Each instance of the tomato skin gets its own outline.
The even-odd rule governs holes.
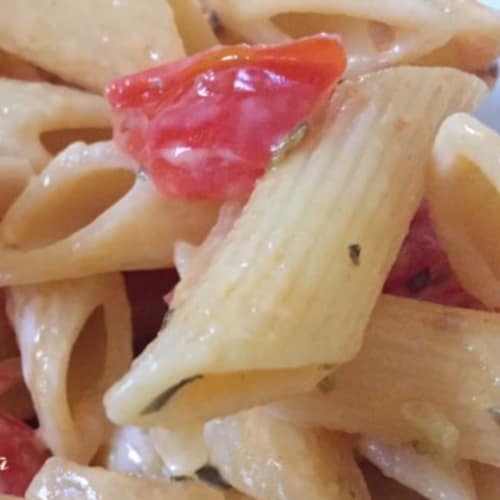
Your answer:
[[[240,46],[217,48],[180,61],[117,80],[107,87],[107,97],[111,105],[115,139],[119,145],[140,162],[152,178],[158,189],[167,196],[194,199],[229,199],[247,195],[270,163],[274,148],[303,121],[314,119],[345,69],[346,60],[339,38],[332,35],[318,35],[277,46]]]
[[[413,298],[451,306],[478,309],[486,308],[467,293],[462,287],[454,275],[447,257],[439,242],[432,225],[428,208],[425,202],[419,209],[411,224],[409,232],[401,248],[398,258],[389,275],[384,287],[384,292],[389,294]]]
[[[21,421],[5,412],[0,412],[0,493],[14,495],[23,496],[33,477],[42,466],[48,456],[48,454],[39,442],[36,436],[35,431]]]

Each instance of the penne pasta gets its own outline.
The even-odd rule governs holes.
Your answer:
[[[451,66],[474,72],[481,72],[500,55],[500,13],[498,9],[475,0],[466,0],[458,2],[454,2],[452,7],[456,29],[455,36],[444,46],[425,56],[415,63],[427,65],[444,65]]]
[[[151,480],[131,477],[97,467],[85,467],[60,458],[50,458],[34,478],[26,493],[25,500],[44,500],[51,498],[62,500],[85,500],[89,499],[110,500],[211,500],[223,500],[224,496],[221,492],[193,481],[172,482]]]
[[[207,423],[205,429],[205,437],[209,449],[210,461],[218,470],[224,479],[237,489],[256,499],[277,500],[284,498],[291,500],[348,499],[369,500],[369,494],[361,472],[355,462],[348,438],[323,431],[305,430],[274,418],[267,413],[265,409],[255,409]]]
[[[199,424],[189,425],[173,430],[159,427],[153,428],[149,431],[151,441],[156,451],[162,459],[169,476],[173,477],[194,476],[197,471],[207,464],[208,460],[208,451],[203,436],[203,425]]]
[[[98,0],[79,2],[73,5],[63,1],[39,0],[34,3],[29,0],[4,0],[2,7],[7,14],[0,19],[0,48],[37,65],[67,81],[77,84],[100,93],[108,81],[121,75],[145,69],[153,65],[182,57],[184,53],[182,43],[175,24],[173,14],[168,2],[163,0],[151,0],[144,2],[137,0],[125,0],[117,2],[102,2]]]
[[[237,0],[208,0],[209,6],[217,12],[225,26],[253,42],[268,43],[284,41],[290,37],[298,37],[320,32],[333,32],[341,34],[350,57],[348,75],[360,74],[389,65],[411,62],[415,64],[451,66],[470,71],[481,71],[500,55],[500,14],[496,9],[472,0],[464,0],[460,2],[414,0],[407,2],[388,1],[376,5],[368,1],[349,2],[344,0],[317,0],[310,2],[283,0],[277,2],[253,1],[242,6]]]
[[[483,464],[473,462],[471,465],[472,472],[476,487],[478,500],[496,500],[498,497],[498,493],[500,490],[500,469],[498,468]]]
[[[75,143],[55,157],[40,175],[32,178],[24,192],[9,209],[0,227],[0,235],[4,243],[0,248],[0,286],[16,285],[82,277],[97,273],[125,270],[168,267],[172,262],[174,242],[180,238],[198,243],[216,219],[219,204],[206,202],[190,203],[180,200],[169,200],[159,195],[145,175],[137,175],[138,167],[129,157],[117,150],[112,142],[91,144]],[[139,242],[136,235],[139,227],[141,231]]]
[[[327,393],[320,390],[284,403],[279,409],[279,414],[306,425],[320,426],[352,433],[360,433],[391,444],[412,443],[424,452],[450,459],[460,457],[500,465],[500,434],[498,430],[497,412],[500,405],[500,389],[498,383],[500,375],[500,314],[455,308],[384,295],[378,303],[367,329],[362,350],[354,360],[336,370],[334,389]]]
[[[457,114],[446,120],[437,136],[433,153],[433,160],[429,171],[428,196],[432,219],[437,233],[450,261],[452,267],[465,290],[491,308],[500,308],[500,244],[496,237],[500,228],[498,220],[498,212],[500,208],[500,172],[499,168],[500,136],[471,116],[463,114]]]
[[[425,498],[432,500],[452,499],[457,500],[473,500],[477,499],[469,465],[465,460],[457,463],[448,463],[417,451],[409,445],[404,446],[390,445],[368,438],[361,438],[357,448],[361,455],[380,468],[385,475],[395,479],[402,484],[419,493]]]
[[[14,175],[12,171],[17,169],[22,178],[26,178],[27,162],[35,172],[40,172],[50,159],[50,155],[41,142],[40,136],[45,132],[63,129],[100,128],[109,126],[107,109],[103,99],[77,90],[38,82],[24,82],[0,78],[0,179],[4,182]]]
[[[361,74],[394,64],[408,63],[446,44],[454,34],[453,18],[447,5],[437,1],[414,0],[403,2],[392,0],[375,4],[367,0],[352,2],[345,0],[318,0],[307,2],[292,0],[283,0],[271,2],[259,0],[242,4],[236,0],[212,0],[208,2],[221,18],[223,25],[253,42],[267,43],[284,41],[290,37],[298,37],[320,32],[333,32],[341,34],[349,58],[348,77]]]
[[[174,14],[176,24],[181,36],[187,54],[192,54],[216,45],[218,42],[216,37],[210,26],[208,20],[203,14],[198,0],[168,0]]]
[[[102,466],[112,471],[119,472],[130,476],[134,476],[151,479],[161,479],[168,476],[161,458],[154,448],[149,431],[148,430],[136,427],[118,427],[113,431],[109,440],[101,449],[93,460],[91,464]]]
[[[299,393],[316,384],[333,369],[331,365],[348,361],[359,351],[363,330],[423,194],[424,172],[434,134],[444,117],[453,111],[473,108],[485,90],[483,82],[454,70],[410,68],[390,69],[338,87],[332,102],[333,118],[319,141],[311,140],[279,166],[270,170],[256,188],[239,219],[200,278],[198,286],[170,317],[167,325],[134,364],[130,372],[105,396],[108,415],[116,422],[143,425],[173,425],[212,418],[282,397]]]
[[[101,398],[104,392],[126,369],[132,357],[130,315],[123,282],[119,275],[103,275],[84,280],[63,282],[37,286],[13,288],[9,290],[9,314],[15,329],[22,356],[23,374],[32,397],[40,425],[40,435],[54,454],[87,464],[103,441],[110,427],[104,416]]]

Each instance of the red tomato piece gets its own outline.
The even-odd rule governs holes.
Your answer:
[[[23,496],[33,477],[42,466],[48,455],[47,453],[39,442],[33,429],[14,417],[4,412],[0,412],[0,493]]]
[[[157,188],[166,196],[196,199],[229,199],[248,194],[269,165],[275,148],[303,122],[313,120],[319,113],[345,68],[346,60],[342,45],[338,36],[322,34],[281,45],[252,47],[245,45],[215,48],[182,60],[114,81],[107,87],[107,97],[111,105],[115,141],[139,162],[152,178]]]
[[[446,254],[440,245],[431,222],[427,205],[423,204],[412,221],[409,232],[403,244],[398,257],[384,286],[384,292],[389,294],[408,297],[453,306],[480,309],[484,309],[484,306],[471,296],[461,287],[452,270]]]

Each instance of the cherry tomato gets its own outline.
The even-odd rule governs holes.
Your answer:
[[[4,412],[0,412],[0,493],[23,496],[33,477],[42,466],[48,455],[41,444],[38,441],[34,430],[16,418]]]
[[[403,244],[396,262],[385,284],[384,292],[395,295],[410,297],[452,306],[481,309],[485,308],[478,301],[466,293],[454,275],[445,252],[440,245],[431,222],[427,205],[423,204],[413,219],[409,232]]]
[[[247,195],[270,164],[274,152],[298,126],[317,117],[345,68],[346,60],[342,44],[337,36],[322,34],[281,45],[252,47],[245,45],[215,48],[182,60],[114,81],[107,87],[107,97],[111,105],[115,139],[119,145],[136,159],[150,175],[158,189],[167,196],[194,199],[228,199]]]

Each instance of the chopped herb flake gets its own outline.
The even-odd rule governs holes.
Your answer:
[[[319,366],[322,371],[326,371],[331,372],[338,367],[334,364],[330,363],[326,363]]]
[[[303,140],[307,134],[310,128],[308,122],[302,122],[289,134],[276,145],[272,149],[272,156],[271,161],[272,165],[276,165],[282,161],[290,151],[297,147]]]
[[[216,467],[209,465],[205,465],[196,471],[196,475],[200,481],[202,481],[214,487],[225,490],[232,489],[231,485],[226,482],[222,477],[219,471]]]
[[[431,454],[431,450],[429,446],[425,443],[423,441],[417,440],[413,440],[410,444],[416,453],[420,455],[427,455]]]
[[[355,266],[360,266],[361,246],[358,244],[353,244],[349,246],[349,256],[352,262]]]
[[[158,411],[163,408],[174,395],[185,386],[204,377],[201,375],[196,375],[185,379],[181,381],[177,384],[160,394],[154,399],[141,411],[140,415],[142,416],[150,414]]]
[[[318,382],[317,387],[320,392],[324,394],[327,394],[331,392],[335,389],[336,382],[335,377],[336,376],[332,373],[323,378],[322,380]]]

